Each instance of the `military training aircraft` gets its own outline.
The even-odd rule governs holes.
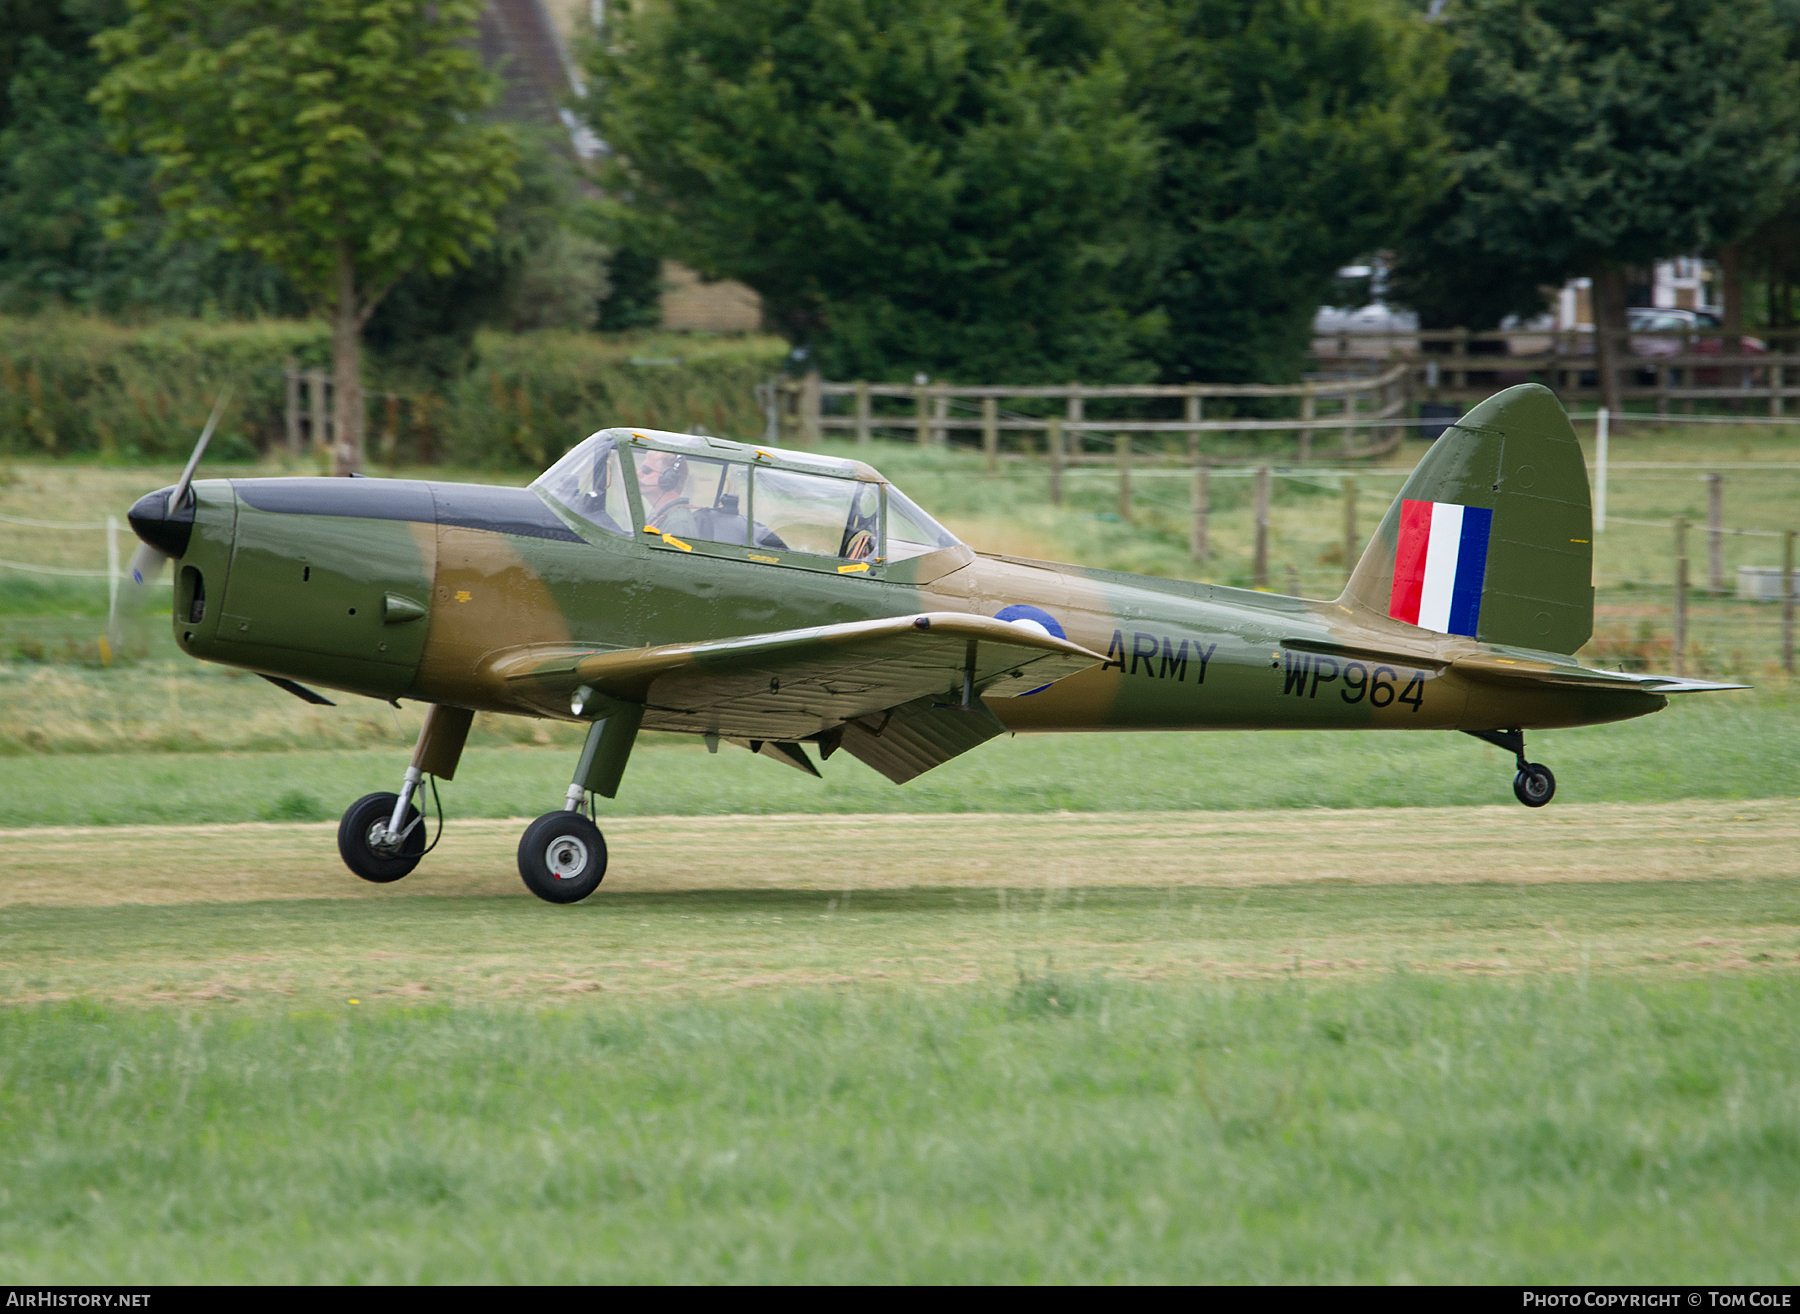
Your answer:
[[[193,480],[199,447],[178,485],[146,495],[130,511],[145,576],[174,560],[174,637],[188,655],[247,669],[311,703],[328,701],[301,681],[374,698],[430,704],[399,793],[368,794],[343,813],[338,847],[355,875],[385,883],[408,875],[426,852],[422,783],[452,777],[477,710],[586,723],[589,728],[562,807],[529,824],[517,850],[524,884],[548,902],[575,903],[597,889],[608,863],[593,796],[614,797],[640,729],[699,734],[714,753],[723,739],[817,775],[807,744],[824,760],[843,750],[900,784],[1006,731],[1298,729],[1462,730],[1515,755],[1517,799],[1541,807],[1556,790],[1550,770],[1525,759],[1524,730],[1615,722],[1660,710],[1672,693],[1739,686],[1590,669],[1570,656],[1591,636],[1591,514],[1585,464],[1570,421],[1549,389],[1529,383],[1496,394],[1445,431],[1412,472],[1338,599],[1322,601],[972,552],[866,463],[700,436],[612,427],[583,440],[526,489],[362,477]]]

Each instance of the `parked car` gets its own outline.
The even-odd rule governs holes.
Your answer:
[[[1627,309],[1627,326],[1634,333],[1659,334],[1655,337],[1633,337],[1630,341],[1632,354],[1638,356],[1663,356],[1683,354],[1721,354],[1724,340],[1716,335],[1691,339],[1684,353],[1681,338],[1661,335],[1697,330],[1716,330],[1723,326],[1720,317],[1709,311],[1674,308],[1640,308]],[[1739,339],[1742,354],[1765,354],[1769,348],[1762,340],[1746,335]]]

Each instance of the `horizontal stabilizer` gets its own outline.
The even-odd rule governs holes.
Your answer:
[[[1675,676],[1606,671],[1581,666],[1521,658],[1489,656],[1472,656],[1455,659],[1450,668],[1457,674],[1488,683],[1519,687],[1559,687],[1640,693],[1673,694],[1744,689],[1747,685],[1696,680]]]

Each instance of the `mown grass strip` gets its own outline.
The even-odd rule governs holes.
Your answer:
[[[953,990],[763,992],[722,1001],[595,998],[549,1011],[478,1007],[235,1013],[65,1005],[0,1011],[5,1173],[0,1182],[0,1281],[1101,1281],[1790,1282],[1797,1276],[1791,1203],[1800,1185],[1800,981],[1782,979],[1446,981],[1396,973],[1360,983],[1173,985],[1029,971],[1000,987]]]

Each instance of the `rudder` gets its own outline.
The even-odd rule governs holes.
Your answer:
[[[1573,654],[1592,633],[1592,513],[1585,461],[1573,429],[1554,393],[1539,384],[1510,387],[1483,402],[1446,431],[1419,462],[1358,563],[1341,602],[1441,633],[1465,634],[1483,642]]]

